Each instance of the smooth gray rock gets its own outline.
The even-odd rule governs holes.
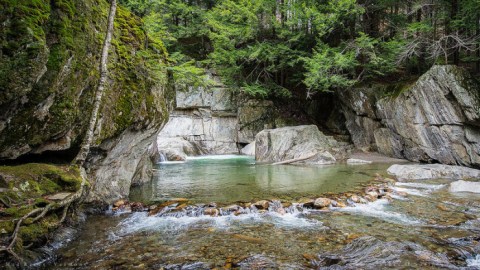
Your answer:
[[[196,146],[190,142],[180,137],[171,138],[165,137],[157,137],[155,142],[149,149],[149,155],[153,163],[158,163],[164,161],[182,161],[186,160],[187,156],[196,156],[200,153]]]
[[[395,176],[399,180],[417,180],[440,179],[473,179],[480,178],[480,170],[459,166],[445,165],[439,164],[417,165],[401,165],[395,164],[388,168],[387,172],[391,175]]]
[[[105,150],[106,156],[101,155],[92,157],[92,164],[88,172],[90,179],[95,179],[88,196],[87,201],[102,201],[106,203],[112,203],[117,200],[128,197],[135,176],[136,176],[135,183],[138,184],[150,180],[149,176],[152,172],[138,173],[149,169],[142,162],[148,154],[147,150],[149,145],[153,142],[159,128],[152,128],[145,131],[126,131],[115,140],[102,143],[101,147]]]
[[[476,193],[480,193],[480,182],[474,182],[468,181],[461,180],[451,183],[450,186],[449,191],[452,192],[465,192]]]
[[[332,164],[336,162],[335,157],[329,152],[332,148],[333,139],[329,138],[319,131],[317,126],[313,125],[304,126],[286,127],[275,129],[270,129],[264,130],[257,134],[255,141],[255,154],[257,162],[272,163],[312,156],[311,158],[299,162],[299,163],[316,164]]]
[[[202,87],[193,87],[191,86],[186,89],[182,90],[176,90],[176,109],[186,109],[199,108],[210,107],[212,103],[212,94],[209,90]]]

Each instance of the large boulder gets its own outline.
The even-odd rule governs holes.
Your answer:
[[[310,158],[303,160],[299,163],[316,164],[332,164],[336,162],[336,158],[330,152],[337,143],[334,139],[326,136],[314,125],[308,125],[304,126],[286,127],[275,129],[270,129],[264,130],[257,134],[255,141],[255,154],[257,162],[270,163],[279,162],[296,159]]]
[[[413,84],[389,89],[383,86],[375,86],[370,89],[359,89],[355,91],[342,92],[340,96],[344,105],[344,114],[347,119],[347,127],[351,133],[354,144],[361,149],[375,149],[384,154],[417,162],[439,162],[444,164],[480,167],[480,83],[466,71],[456,66],[434,66]]]
[[[439,164],[417,165],[401,165],[395,164],[388,168],[388,174],[395,176],[399,180],[417,180],[440,179],[453,179],[457,180],[462,179],[469,179],[480,178],[480,170],[459,166],[445,165]]]
[[[166,161],[184,161],[189,156],[195,156],[200,154],[199,149],[195,145],[188,141],[180,137],[172,138],[158,137],[154,144],[149,147],[149,153],[151,160],[155,163]]]

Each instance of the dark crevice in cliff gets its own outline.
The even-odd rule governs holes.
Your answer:
[[[30,163],[37,163],[60,164],[58,165],[66,164],[70,164],[80,149],[78,147],[74,147],[69,149],[60,151],[46,151],[42,153],[38,154],[32,154],[32,153],[20,156],[16,159],[12,160],[0,160],[0,165],[18,165]]]

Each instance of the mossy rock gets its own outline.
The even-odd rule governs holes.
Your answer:
[[[62,192],[76,192],[81,187],[82,179],[79,168],[75,166],[43,164],[33,163],[14,166],[0,166],[0,177],[4,186],[0,193],[0,240],[7,243],[9,236],[13,233],[15,225],[18,219],[38,208],[42,208],[54,202],[47,200],[46,195]],[[48,214],[43,218],[35,222],[33,217],[25,219],[19,232],[19,240],[15,248],[21,252],[24,245],[34,244],[34,246],[43,244],[47,238],[49,233],[58,226],[63,209],[59,209]]]
[[[0,32],[0,111],[8,121],[4,122],[0,119],[0,159],[14,159],[25,154],[69,150],[79,147],[88,124],[93,104],[93,96],[98,83],[100,54],[105,34],[110,2],[101,0],[41,0],[27,1],[8,0],[0,3],[0,17],[5,23]],[[138,130],[155,125],[159,126],[168,116],[164,93],[167,86],[166,51],[161,41],[153,41],[147,36],[141,20],[119,4],[115,20],[115,29],[109,56],[109,84],[106,89],[100,113],[101,125],[96,134],[95,143],[99,144],[107,139],[113,138],[130,128]]]

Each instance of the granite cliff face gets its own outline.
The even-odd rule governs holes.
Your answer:
[[[204,154],[239,154],[241,148],[254,141],[257,133],[266,128],[271,128],[275,126],[275,121],[278,117],[273,102],[264,100],[249,99],[225,87],[215,74],[210,74],[211,80],[215,82],[213,86],[207,89],[199,87],[189,87],[188,89],[176,88],[176,105],[168,122],[158,135],[156,142],[150,148],[150,154],[153,161],[157,162],[165,160],[183,160],[188,156]]]
[[[366,88],[340,93],[340,98],[343,102],[343,111],[347,120],[347,127],[357,148],[368,150],[376,150],[387,155],[419,162],[437,162],[445,164],[480,167],[480,85],[478,81],[462,69],[454,66],[434,66],[412,85],[400,87],[389,92],[381,88]]]
[[[86,130],[93,104],[93,98],[99,76],[99,65],[101,49],[104,38],[109,5],[107,1],[93,0],[69,0],[53,1],[41,0],[37,1],[3,1],[0,5],[0,64],[0,159],[8,160],[48,153],[56,155],[62,153],[70,156],[77,152]],[[125,196],[128,192],[132,178],[149,144],[144,141],[153,140],[155,134],[168,117],[167,101],[168,83],[166,71],[153,71],[152,64],[157,67],[165,66],[166,51],[161,43],[150,39],[142,28],[142,21],[119,5],[115,19],[115,31],[109,55],[109,81],[103,100],[95,133],[93,152],[88,161],[92,182],[92,194],[100,194],[96,198],[103,200],[108,188],[118,196]],[[136,173],[138,179],[143,178]]]

